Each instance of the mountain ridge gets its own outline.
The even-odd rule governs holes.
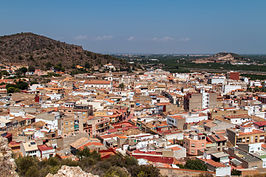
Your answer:
[[[126,61],[113,57],[114,56],[100,54],[85,50],[79,45],[70,44],[52,39],[48,37],[29,32],[24,33],[20,33],[8,35],[0,36],[0,62],[9,64],[18,63],[27,64],[25,65],[33,66],[37,68],[44,69],[48,62],[54,65],[61,64],[64,68],[70,69],[77,65],[85,66],[86,63],[90,65],[91,67],[96,66],[103,66],[104,64],[111,63],[118,69],[125,69],[129,67]]]

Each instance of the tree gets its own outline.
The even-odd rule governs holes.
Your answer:
[[[159,170],[155,167],[154,167],[151,165],[141,165],[139,166],[131,166],[133,167],[129,168],[129,172],[130,172],[132,176],[143,177],[159,177],[160,175],[160,174]]]
[[[19,75],[25,75],[28,70],[26,67],[23,67],[21,68],[17,70],[16,69],[16,74]]]
[[[3,75],[8,76],[11,75],[6,71],[4,70],[0,72],[2,76]]]
[[[122,90],[123,90],[125,86],[124,83],[121,83],[121,85],[120,83],[118,87]]]
[[[35,67],[31,66],[29,66],[28,71],[30,72],[34,72],[35,71]]]
[[[8,93],[13,93],[21,91],[17,88],[15,87],[8,87],[7,90]]]
[[[138,162],[136,158],[129,156],[127,156],[123,159],[125,159],[125,161],[126,166],[130,167],[128,166],[133,166],[138,165]]]
[[[56,71],[60,71],[64,72],[65,70],[62,65],[62,63],[57,64],[54,68]]]
[[[44,65],[46,66],[46,70],[52,69],[50,68],[53,67],[53,64],[52,64],[49,62],[48,62]]]
[[[83,150],[79,150],[76,152],[76,156],[80,159],[84,158],[85,157],[90,157],[91,153],[89,148],[87,147],[86,146]]]
[[[201,161],[198,159],[194,160],[191,159],[187,160],[187,161],[184,167],[187,169],[198,170],[205,171],[207,170],[207,166]]]
[[[91,66],[87,61],[85,64],[85,68],[89,69]]]
[[[124,168],[118,167],[114,167],[114,166],[110,168],[105,172],[105,173],[104,177],[125,177],[129,176],[129,175],[126,169]]]
[[[38,166],[31,166],[27,171],[25,174],[25,177],[34,177],[32,176],[36,177],[39,177],[40,176],[40,172],[37,167]]]
[[[27,156],[28,157],[19,157],[19,158],[15,160],[17,167],[18,173],[22,176],[24,176],[31,167],[33,167],[37,166],[38,160],[38,159]],[[32,168],[32,171],[34,171],[36,170]]]
[[[28,83],[20,80],[21,81],[16,82],[16,87],[22,90],[24,90],[28,89]]]

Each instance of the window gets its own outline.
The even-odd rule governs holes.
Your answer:
[[[195,147],[195,144],[191,144],[191,147]]]
[[[248,143],[249,143],[250,138],[248,136],[246,139],[247,144]]]
[[[204,143],[202,143],[202,147],[204,147]]]

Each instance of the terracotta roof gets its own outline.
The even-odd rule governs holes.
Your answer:
[[[216,167],[227,167],[223,164],[218,162],[213,161],[215,160],[207,159],[199,159],[210,165]]]
[[[54,147],[50,147],[46,145],[38,145],[38,149],[41,151],[43,151],[52,150],[53,148]]]
[[[12,141],[7,145],[10,147],[15,147],[20,146],[21,143],[19,142]]]
[[[179,115],[171,115],[173,116],[168,116],[174,119],[185,119],[183,116]]]
[[[239,135],[244,135],[257,134],[264,133],[264,131],[260,130],[254,130],[251,132],[245,132],[247,133],[243,132],[240,132]]]
[[[80,148],[81,146],[87,143],[88,143],[89,139],[87,137],[84,137],[80,138],[74,142],[69,145],[73,147],[76,149]]]
[[[88,80],[90,81],[85,81],[84,85],[85,84],[103,84],[108,85],[112,82],[111,81],[99,80]]]
[[[111,138],[115,137],[123,135],[124,134],[107,134],[109,135],[105,135],[99,136],[103,139]]]
[[[258,122],[256,122],[253,124],[260,126],[266,126],[266,121],[262,121]]]
[[[158,103],[155,105],[159,106],[170,105],[172,103],[167,102],[163,102],[165,103]]]
[[[174,151],[177,151],[181,149],[182,148],[180,148],[176,146],[174,147],[168,148],[171,149]]]
[[[240,118],[249,118],[251,117],[247,114],[237,114],[239,115],[233,115],[227,116],[225,117],[231,119]]]

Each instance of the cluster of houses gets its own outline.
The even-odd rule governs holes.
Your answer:
[[[52,78],[50,82],[30,85],[28,90],[10,94],[5,91],[5,84],[12,83],[12,79],[2,79],[0,105],[0,134],[9,140],[9,146],[15,154],[23,156],[35,156],[42,159],[56,156],[61,159],[70,158],[77,161],[75,153],[87,147],[100,153],[102,158],[107,158],[111,155],[118,153],[135,157],[140,165],[153,165],[159,168],[179,171],[186,170],[178,168],[180,164],[185,164],[188,159],[198,159],[207,166],[209,172],[218,176],[230,176],[233,169],[239,170],[243,174],[262,173],[266,167],[266,111],[266,94],[262,92],[250,92],[246,89],[255,86],[261,87],[265,86],[265,81],[252,81],[247,78],[240,77],[238,72],[230,72],[226,74],[198,73],[171,73],[159,69],[151,71],[136,73],[117,72],[86,74],[78,74],[73,77],[67,74]]]

